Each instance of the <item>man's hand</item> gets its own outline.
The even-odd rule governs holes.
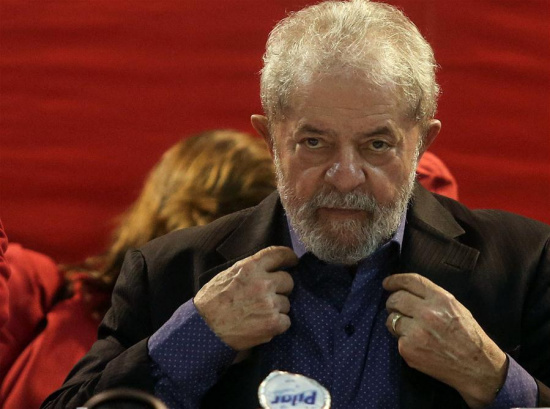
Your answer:
[[[236,263],[231,267],[217,275],[198,292],[194,299],[195,306],[210,328],[228,345],[239,352],[269,341],[274,337],[286,331],[291,325],[288,315],[290,304],[287,296],[292,290],[294,284],[291,275],[281,270],[295,265],[299,262],[296,255],[289,247],[270,247]]]
[[[506,355],[485,333],[468,310],[449,293],[426,278],[415,273],[393,275],[386,278],[383,283],[384,288],[392,293],[385,304],[389,313],[386,324],[391,333],[398,337],[399,352],[408,365],[441,381],[456,389],[471,408],[483,407],[491,403],[495,398],[497,389],[503,385],[506,375]],[[395,333],[392,327],[392,322],[397,312],[404,315],[395,322]]]

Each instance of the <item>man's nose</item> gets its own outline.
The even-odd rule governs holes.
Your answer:
[[[361,160],[360,155],[352,150],[349,150],[340,152],[329,169],[325,172],[325,180],[332,185],[342,193],[346,193],[354,190],[366,181],[366,177]]]

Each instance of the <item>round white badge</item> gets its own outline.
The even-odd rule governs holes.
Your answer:
[[[264,380],[261,384],[258,390],[258,395],[261,406],[265,409],[330,409],[331,398],[329,392],[318,382],[305,376],[282,371],[272,371]]]

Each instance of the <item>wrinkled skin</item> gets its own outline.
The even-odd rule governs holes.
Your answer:
[[[471,408],[480,408],[489,404],[495,399],[497,389],[503,385],[506,374],[506,356],[485,333],[466,308],[451,294],[424,277],[417,274],[395,274],[385,279],[383,287],[392,293],[385,304],[390,313],[386,323],[388,330],[398,338],[399,352],[408,365],[437,379],[455,388]],[[397,312],[404,315],[397,320],[394,333],[392,326],[392,320]]]
[[[228,345],[237,351],[244,351],[257,345],[268,342],[275,336],[286,331],[291,325],[288,315],[290,308],[288,296],[294,285],[291,275],[281,269],[296,265],[299,259],[289,247],[270,247],[236,263],[231,267],[215,277],[198,292],[194,300],[195,306],[210,328]]]

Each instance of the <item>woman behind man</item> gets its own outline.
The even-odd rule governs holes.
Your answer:
[[[5,256],[13,272],[7,284],[11,295],[9,320],[3,329],[0,346],[0,406],[6,409],[37,408],[47,395],[59,387],[70,370],[96,340],[97,326],[110,304],[110,295],[128,249],[141,246],[152,239],[176,229],[206,224],[219,217],[256,204],[275,189],[275,184],[271,158],[263,141],[243,133],[227,130],[214,130],[184,139],[168,150],[151,172],[144,185],[141,195],[123,216],[113,235],[112,244],[104,254],[87,259],[82,265],[57,268],[51,259],[11,243]]]

